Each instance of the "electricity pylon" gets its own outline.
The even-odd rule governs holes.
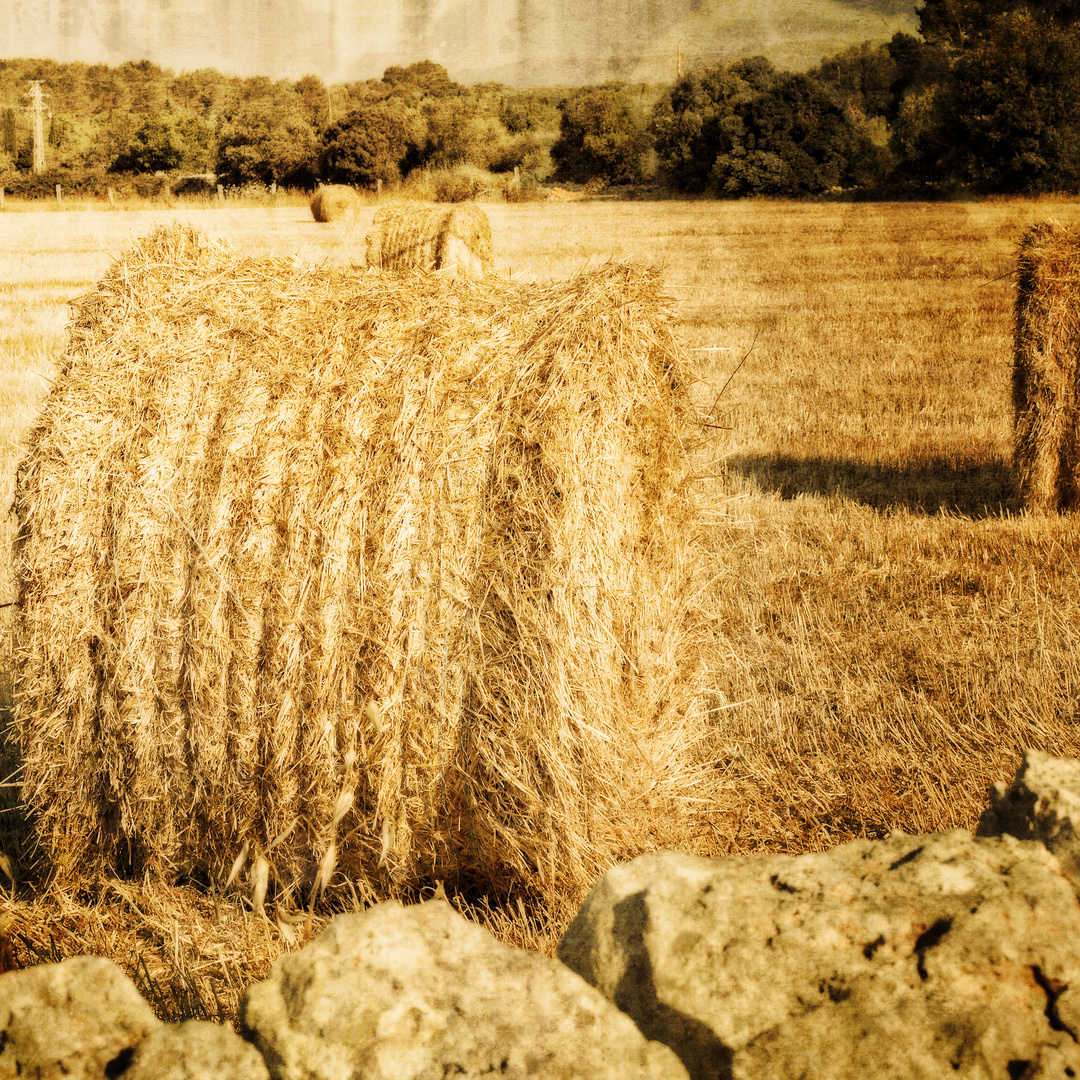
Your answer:
[[[44,124],[45,108],[40,81],[31,81],[31,89],[26,93],[32,102],[28,108],[33,118],[33,151],[32,172],[38,174],[45,170],[45,153]]]

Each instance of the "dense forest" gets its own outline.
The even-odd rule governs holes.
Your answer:
[[[841,190],[891,193],[963,188],[974,193],[1080,191],[1080,0],[926,0],[919,12],[919,36],[898,33],[888,43],[850,48],[804,73],[778,70],[762,56],[688,72],[671,85],[626,84],[520,89],[494,83],[461,86],[431,61],[387,69],[382,78],[329,86],[313,75],[295,81],[232,77],[207,69],[177,74],[146,61],[111,66],[32,60],[0,60],[0,185],[10,193],[49,194],[57,183],[72,191],[100,192],[126,183],[143,192],[183,175],[210,174],[229,186],[264,185],[311,188],[319,181],[367,186],[394,185],[418,169],[518,175],[524,188],[549,180],[607,185],[654,185],[678,194],[803,196]],[[47,95],[46,172],[32,173],[33,140],[26,91],[37,80]],[[447,197],[466,197],[471,189],[457,185]]]

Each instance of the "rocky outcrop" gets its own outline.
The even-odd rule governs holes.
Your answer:
[[[635,1020],[645,1035],[673,1047],[692,1077],[894,1078],[1064,1076],[1080,1073],[1080,904],[1058,861],[1040,845],[1007,838],[978,841],[962,831],[927,837],[895,836],[883,842],[858,841],[819,855],[701,859],[675,853],[648,854],[610,872],[597,884],[558,947],[558,956]]]
[[[597,883],[551,959],[506,947],[439,900],[405,909],[394,902],[338,918],[303,951],[280,957],[266,981],[250,987],[241,1010],[245,1039],[211,1023],[159,1024],[128,979],[109,961],[86,957],[0,975],[0,1077],[124,1077],[130,1080],[337,1078],[424,1080],[449,1076],[693,1078],[697,1080],[864,1080],[868,1077],[1063,1080],[1080,1074],[1080,763],[1031,751],[1010,788],[995,787],[975,838],[963,831],[855,842],[822,854],[704,859],[670,852],[647,855],[612,870]]]
[[[135,987],[115,964],[102,958],[86,956],[0,975],[0,1079],[49,1080],[60,1077],[96,1079],[119,1076],[132,1058],[136,1045],[161,1024]]]
[[[261,1051],[274,1077],[283,1080],[401,1080],[405,1078],[478,1077],[492,1076],[611,1080],[631,1077],[685,1080],[686,1074],[672,1050],[645,1039],[631,1020],[558,961],[503,945],[482,928],[463,919],[445,901],[435,900],[406,909],[393,902],[339,917],[303,951],[278,959],[268,980],[250,988],[241,1009],[244,1032]]]
[[[124,1080],[255,1080],[268,1080],[268,1071],[258,1051],[232,1031],[209,1021],[192,1020],[177,1024],[162,1025],[151,1032],[136,1048],[129,1067],[122,1074]]]

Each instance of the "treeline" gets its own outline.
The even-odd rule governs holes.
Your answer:
[[[519,91],[495,84],[466,87],[452,81],[443,67],[429,62],[387,69],[382,78],[329,87],[312,75],[296,81],[230,77],[209,68],[177,75],[148,61],[128,62],[116,67],[35,60],[0,60],[0,179],[11,190],[33,185],[31,118],[24,105],[30,81],[41,80],[51,115],[45,126],[47,176],[36,183],[46,193],[54,173],[66,174],[68,188],[85,191],[118,174],[215,174],[226,183],[312,187],[317,180],[373,186],[379,181],[394,184],[413,169],[468,163],[488,171],[522,171],[540,180],[551,172],[550,150],[558,136],[560,91]]]
[[[690,72],[670,86],[614,84],[581,88],[516,89],[495,83],[462,86],[431,61],[387,69],[382,78],[328,86],[312,75],[294,81],[231,77],[207,69],[176,75],[147,61],[112,66],[30,60],[0,61],[0,184],[12,191],[49,191],[61,178],[68,189],[99,189],[117,175],[214,173],[222,183],[311,187],[318,181],[368,186],[396,184],[415,170],[472,167],[487,174],[518,172],[524,185],[551,179],[601,184],[660,184],[677,193],[800,196],[840,189],[888,189],[900,186],[960,185],[978,192],[1080,191],[1080,0],[927,0],[919,12],[919,37],[898,32],[888,44],[856,46],[803,73],[780,71],[762,57]],[[23,104],[30,80],[42,81],[48,104],[46,176],[33,178],[30,118]]]

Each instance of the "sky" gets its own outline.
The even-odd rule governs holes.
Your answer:
[[[294,79],[313,73],[330,84],[380,76],[387,66],[429,59],[445,66],[453,79],[467,83],[496,80],[516,85],[572,85],[615,78],[671,81],[680,69],[765,54],[780,67],[805,68],[853,43],[888,40],[896,30],[916,32],[915,0],[247,0],[0,0],[0,58],[29,57],[111,64],[146,59],[178,72],[211,66],[224,73]]]

